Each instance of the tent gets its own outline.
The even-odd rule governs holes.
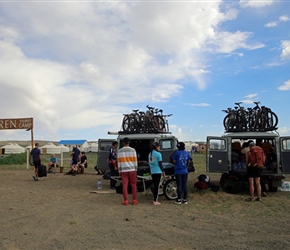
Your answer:
[[[16,143],[8,143],[8,144],[2,147],[3,148],[5,149],[5,154],[12,154],[23,153],[25,152],[25,148],[20,146]]]
[[[89,144],[89,151],[92,152],[98,152],[98,144],[95,142],[93,142]]]
[[[43,155],[44,154],[60,154],[60,148],[56,146],[52,143],[51,142],[44,145],[45,146],[40,147],[40,149]]]
[[[69,151],[72,151],[73,147],[74,146],[76,145],[80,151],[88,152],[89,150],[89,145],[87,141],[85,140],[62,140],[58,143],[61,144],[62,144],[69,147]]]
[[[64,146],[63,144],[60,144],[56,147],[59,147],[62,152],[69,152],[70,151],[69,147]]]

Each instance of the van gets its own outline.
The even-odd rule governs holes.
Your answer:
[[[265,153],[266,159],[263,171],[263,178],[268,187],[269,192],[276,192],[281,185],[282,181],[285,177],[284,174],[290,174],[290,137],[282,137],[275,131],[270,132],[234,132],[226,133],[220,137],[214,136],[207,136],[206,145],[206,168],[208,172],[217,173],[221,173],[220,184],[224,191],[230,193],[238,193],[244,189],[245,184],[248,180],[246,173],[245,159],[242,153],[243,144],[251,140],[259,146],[261,146]]]
[[[98,150],[97,163],[98,169],[103,171],[108,169],[108,158],[109,150],[112,145],[112,141],[117,141],[119,145],[118,144],[118,148],[123,148],[123,139],[127,136],[130,140],[130,147],[132,147],[136,150],[138,161],[138,166],[144,165],[148,164],[148,156],[152,148],[152,143],[157,141],[160,145],[160,151],[162,155],[163,162],[169,162],[171,154],[176,150],[177,142],[177,138],[169,133],[160,133],[156,134],[148,133],[139,133],[129,134],[121,132],[116,133],[108,132],[110,134],[119,135],[114,139],[98,139]]]

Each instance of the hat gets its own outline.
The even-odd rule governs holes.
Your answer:
[[[124,145],[125,144],[129,144],[130,141],[128,137],[125,137],[123,140]]]
[[[179,150],[184,150],[185,148],[185,143],[183,142],[178,142],[177,147]]]
[[[152,145],[153,148],[157,148],[155,147],[159,146],[161,145],[157,142],[153,142]]]

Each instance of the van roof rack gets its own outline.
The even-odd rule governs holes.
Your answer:
[[[157,132],[159,131],[153,132],[140,132],[142,131],[136,132],[134,131],[130,132],[120,131],[116,132],[108,131],[108,134],[111,135],[117,135],[132,134],[172,134],[172,132]]]

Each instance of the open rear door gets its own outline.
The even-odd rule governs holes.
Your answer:
[[[224,173],[229,171],[228,168],[228,162],[227,143],[226,138],[222,137],[214,137],[210,136],[208,137],[207,138],[207,145],[206,152],[207,150],[206,159],[206,167],[208,172],[213,172]]]
[[[97,165],[99,170],[107,170],[109,169],[108,162],[109,151],[112,145],[113,141],[116,141],[112,139],[99,139],[98,142],[98,148]]]
[[[280,137],[280,141],[281,159],[282,172],[285,174],[290,174],[290,137]]]

